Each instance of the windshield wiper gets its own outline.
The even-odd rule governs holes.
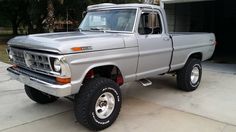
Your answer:
[[[115,33],[120,31],[111,30],[109,29],[99,28],[95,27],[97,28],[90,28],[91,30],[96,31],[100,31],[106,33],[104,32],[108,32]]]
[[[90,28],[90,30],[100,31],[104,31],[106,29],[102,28],[94,27],[95,28]]]
[[[79,28],[77,29],[81,32],[82,31],[92,31],[105,32],[103,33],[108,32],[115,33],[120,31],[116,31],[102,28],[94,27],[95,28],[85,29]]]
[[[78,28],[78,29],[80,32],[85,31],[99,31],[104,32],[106,31],[102,28],[94,28],[86,29]]]
[[[80,32],[85,31],[92,31],[88,29],[86,29],[78,28],[78,29]]]

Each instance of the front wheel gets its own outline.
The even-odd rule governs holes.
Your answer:
[[[183,69],[179,70],[177,73],[177,85],[179,89],[186,91],[193,91],[198,88],[198,87],[200,83],[202,74],[202,70],[201,61],[197,59],[193,58],[190,58],[186,63]]]
[[[102,130],[110,126],[115,121],[119,114],[121,106],[121,94],[119,86],[113,81],[109,79],[105,78],[98,77],[87,81],[81,88],[80,92],[75,96],[74,109],[76,118],[81,124],[90,129],[93,130],[97,131]]]

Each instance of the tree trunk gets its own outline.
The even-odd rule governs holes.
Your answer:
[[[30,34],[34,33],[33,27],[31,23],[28,23],[28,34]]]
[[[17,26],[16,22],[12,22],[12,27],[13,35],[18,35],[18,24]]]
[[[48,15],[46,19],[47,19],[47,24],[49,33],[50,32],[54,32],[54,18],[55,20],[54,15],[54,9],[52,0],[48,0],[48,6],[47,11],[48,9]]]

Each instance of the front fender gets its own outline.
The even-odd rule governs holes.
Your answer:
[[[135,48],[124,48],[120,49],[108,50],[92,52],[81,53],[75,54],[69,54],[64,56],[69,64],[72,74],[71,73],[72,94],[78,93],[84,79],[86,75],[89,71],[90,70],[96,67],[111,65],[116,66],[120,71],[123,76],[124,82],[131,81],[135,79],[137,65],[138,57],[138,51],[137,47],[133,47]]]

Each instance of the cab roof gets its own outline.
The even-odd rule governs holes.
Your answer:
[[[141,4],[137,3],[131,4],[119,4],[107,3],[103,3],[101,4],[97,4],[88,6],[87,9],[88,10],[104,9],[105,7],[105,9],[110,8],[147,8],[160,9],[161,7],[156,5],[146,4]]]

